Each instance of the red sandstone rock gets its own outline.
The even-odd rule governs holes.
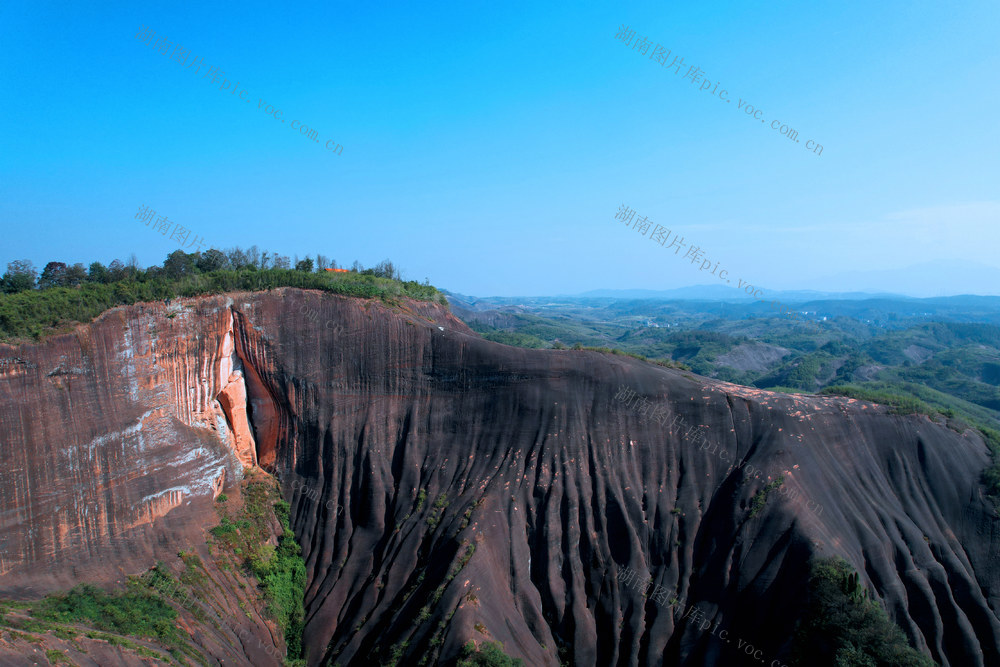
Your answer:
[[[237,456],[244,466],[251,467],[257,464],[256,455],[256,445],[247,416],[247,394],[242,373],[236,370],[229,377],[226,385],[219,394],[218,399],[225,414],[235,441],[234,445]]]
[[[791,396],[744,388],[633,360],[591,352],[526,350],[484,341],[439,306],[408,301],[399,307],[293,289],[188,300],[173,320],[158,303],[116,309],[75,333],[19,348],[0,346],[0,540],[0,594],[19,594],[141,571],[159,557],[204,541],[221,475],[233,481],[254,452],[262,467],[282,477],[308,571],[306,636],[309,665],[382,661],[401,648],[404,663],[455,656],[467,639],[493,637],[530,665],[557,665],[559,647],[574,664],[743,664],[736,651],[618,579],[624,565],[686,601],[775,659],[784,657],[799,609],[809,556],[842,555],[854,565],[918,646],[952,665],[1000,664],[1000,623],[996,615],[998,524],[977,479],[989,460],[984,442],[972,432],[957,433],[922,416],[897,417],[874,405],[839,398]],[[683,439],[613,398],[623,384],[708,434],[705,448]],[[780,473],[795,497],[772,495],[760,515],[748,517],[752,496]],[[240,389],[235,371],[241,371],[249,407],[239,413]],[[747,464],[765,471],[765,479],[747,479]]]

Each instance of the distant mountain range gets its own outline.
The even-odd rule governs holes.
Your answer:
[[[828,286],[834,289],[816,290],[769,290],[765,283],[763,294],[769,301],[775,299],[788,303],[798,303],[817,300],[851,300],[888,299],[896,301],[947,297],[972,294],[983,295],[1000,294],[1000,269],[972,262],[953,260],[939,260],[897,269],[843,272],[803,281],[808,284]],[[495,301],[504,300],[509,303],[546,298],[684,300],[739,302],[750,302],[753,298],[734,285],[724,285],[715,283],[662,290],[638,289],[597,289],[580,293],[549,296],[482,297]]]
[[[577,298],[651,299],[656,300],[699,300],[722,301],[754,301],[752,297],[743,290],[723,285],[698,285],[667,290],[627,289],[614,290],[610,289],[593,290],[575,295],[559,295],[560,297]],[[765,291],[769,301],[775,299],[786,302],[801,302],[817,300],[860,300],[877,298],[910,299],[911,297],[883,292],[852,292],[842,293],[805,290],[793,291]]]
[[[558,299],[581,300],[595,299],[628,300],[738,302],[750,303],[755,299],[743,290],[723,285],[696,285],[665,290],[635,289],[599,289],[573,294],[518,296],[499,296],[477,297],[441,289],[447,296],[469,302],[487,300],[493,303],[531,303],[537,305],[539,301]],[[936,303],[948,302],[954,304],[956,299],[979,305],[1000,303],[1000,296],[976,294],[926,295],[929,290],[922,290],[925,296],[915,296],[897,292],[864,290],[842,292],[813,290],[763,290],[762,295],[766,301],[776,300],[786,303],[802,303],[816,301],[848,301],[881,300]],[[1000,270],[994,282],[984,283],[984,291],[994,289],[993,285],[1000,286]]]
[[[1000,291],[1000,268],[963,260],[938,260],[896,269],[881,269],[835,273],[809,283],[834,286],[842,290],[873,291],[873,286],[878,286],[878,290],[920,297],[937,297],[963,293],[996,294]]]
[[[556,302],[575,303],[598,301],[606,303],[614,301],[694,301],[714,303],[737,303],[751,305],[755,300],[741,290],[715,285],[704,285],[664,290],[628,289],[600,289],[572,295],[493,297],[479,297],[441,290],[452,301],[474,309],[524,305],[536,307],[556,305]],[[1000,296],[962,295],[931,297],[916,297],[887,293],[863,292],[848,292],[842,293],[805,290],[765,292],[766,301],[777,300],[784,303],[813,304],[820,302],[853,301],[869,301],[878,302],[878,308],[891,308],[890,303],[916,305],[987,308],[993,309],[1000,308]]]

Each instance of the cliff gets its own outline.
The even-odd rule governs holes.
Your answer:
[[[117,308],[74,332],[34,344],[0,349],[0,595],[26,598],[83,581],[114,583],[204,539],[217,520],[212,500],[255,463],[281,480],[307,570],[305,643],[309,664],[431,663],[452,658],[467,640],[495,639],[529,664],[758,664],[787,656],[811,556],[841,555],[853,565],[919,647],[945,665],[999,665],[997,519],[977,480],[990,457],[977,434],[850,399],[792,396],[752,390],[621,357],[583,351],[526,350],[483,341],[439,305],[409,301],[397,306],[288,288]],[[690,608],[743,643],[724,641],[681,608]],[[271,639],[261,621],[256,636]]]

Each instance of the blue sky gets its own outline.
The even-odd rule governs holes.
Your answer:
[[[344,264],[392,259],[410,277],[454,291],[484,296],[574,293],[601,288],[666,289],[718,281],[613,219],[621,203],[679,234],[730,273],[769,290],[887,287],[896,269],[942,262],[932,281],[936,293],[1000,294],[1000,282],[977,279],[1000,269],[1000,95],[998,91],[1000,6],[993,0],[947,6],[938,2],[716,4],[710,7],[659,2],[601,3],[246,3],[178,8],[177,4],[8,2],[0,4],[2,128],[0,132],[0,263],[28,257],[40,268],[49,260],[108,263],[135,253],[142,265],[158,263],[179,244],[134,220],[139,205],[147,205],[217,247],[257,245],[286,255],[323,253]],[[250,95],[245,101],[133,37],[143,25],[186,48]],[[622,23],[685,59],[679,75],[614,39]],[[682,78],[691,64],[729,91],[727,104]],[[294,118],[344,147],[339,157],[289,128]],[[775,118],[799,131],[798,145],[768,127]],[[261,100],[281,110],[285,124],[257,108]],[[765,123],[742,112],[740,99],[761,110]],[[820,156],[805,149],[809,138],[824,145]]]

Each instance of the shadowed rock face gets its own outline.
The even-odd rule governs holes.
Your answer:
[[[961,435],[923,417],[890,416],[880,407],[847,399],[789,396],[739,387],[620,357],[582,351],[525,350],[483,341],[439,306],[413,302],[397,307],[297,290],[186,300],[172,320],[160,304],[119,308],[75,333],[32,346],[0,347],[0,442],[6,463],[0,488],[0,594],[34,591],[146,569],[158,555],[204,540],[214,495],[254,459],[282,480],[308,569],[306,644],[310,664],[373,664],[397,655],[402,665],[451,658],[468,639],[499,639],[507,652],[533,665],[649,664],[761,665],[786,656],[812,556],[841,555],[853,564],[920,648],[948,665],[999,665],[997,522],[977,483],[988,449],[972,431]],[[624,385],[668,417],[663,425],[615,397]],[[676,596],[731,638],[728,644],[665,601]],[[780,474],[785,482],[751,518],[752,498]],[[668,428],[675,416],[705,439]],[[737,638],[760,652],[747,656]]]

